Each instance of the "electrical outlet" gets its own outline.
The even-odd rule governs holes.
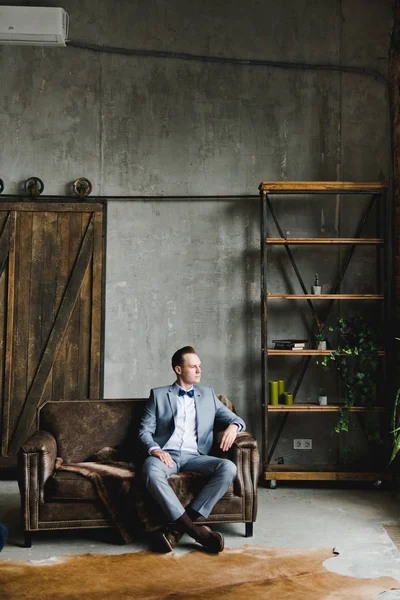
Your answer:
[[[303,439],[295,438],[297,439],[293,439],[293,448],[296,450],[311,450],[312,448],[312,439]]]

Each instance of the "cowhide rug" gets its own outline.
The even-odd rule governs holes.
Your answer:
[[[209,600],[277,599],[282,600],[373,600],[384,591],[400,588],[400,581],[387,577],[363,579],[335,574],[325,568],[322,563],[335,554],[331,549],[282,549],[245,546],[238,549],[228,549],[218,555],[210,555],[197,550],[183,555],[174,553],[165,555],[143,552],[119,555],[98,555],[94,554],[78,555],[53,560],[52,564],[31,563],[5,560],[0,562],[0,596],[2,600],[128,600],[132,599]]]

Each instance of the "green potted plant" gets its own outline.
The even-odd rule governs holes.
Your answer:
[[[320,350],[326,350],[327,344],[327,339],[325,331],[321,331],[315,334],[315,338],[317,339],[317,349]]]
[[[348,431],[350,418],[349,409],[357,405],[372,406],[375,399],[376,384],[378,363],[378,348],[376,330],[362,317],[357,317],[339,318],[336,327],[329,327],[329,331],[336,331],[338,335],[338,344],[337,349],[333,351],[321,361],[321,366],[328,366],[329,363],[333,363],[344,383],[345,395],[343,406],[339,408],[339,419],[335,428],[335,432]]]

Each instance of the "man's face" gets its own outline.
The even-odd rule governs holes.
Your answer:
[[[181,384],[184,384],[188,387],[192,385],[200,382],[201,374],[201,363],[199,357],[195,354],[186,354],[183,358],[183,364],[175,368],[179,380]]]

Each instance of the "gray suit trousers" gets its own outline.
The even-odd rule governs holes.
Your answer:
[[[190,505],[194,510],[204,517],[208,517],[213,507],[224,494],[236,476],[236,465],[230,460],[199,454],[170,450],[169,452],[174,462],[172,469],[166,466],[160,459],[150,456],[145,460],[142,473],[148,490],[171,522],[175,521],[184,513],[185,509],[175,494],[168,482],[168,477],[179,472],[197,472],[209,477],[207,482],[199,494]]]

